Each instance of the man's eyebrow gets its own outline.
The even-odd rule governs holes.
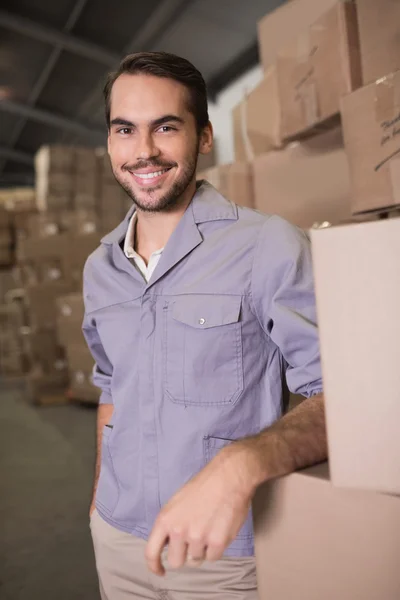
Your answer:
[[[159,118],[152,121],[151,124],[154,127],[162,125],[166,123],[175,122],[175,123],[184,124],[184,120],[180,117],[176,115],[169,114]]]
[[[135,127],[134,123],[128,120],[118,117],[116,118],[114,118],[110,123],[110,125],[114,126],[115,125],[130,127]]]

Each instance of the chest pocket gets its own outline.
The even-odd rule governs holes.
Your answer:
[[[165,391],[173,402],[188,405],[213,406],[236,403],[243,390],[243,371],[241,325],[240,319],[241,297],[231,296],[198,295],[178,297],[164,306],[164,367]]]

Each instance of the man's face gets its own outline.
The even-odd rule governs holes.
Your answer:
[[[187,105],[187,91],[184,86],[173,80],[146,75],[132,75],[124,74],[117,79],[112,87],[111,101],[110,128],[108,142],[108,148],[114,174],[117,180],[130,196],[139,209],[149,212],[171,211],[180,206],[183,201],[184,192],[194,185],[199,145],[199,139],[193,114],[189,112]]]

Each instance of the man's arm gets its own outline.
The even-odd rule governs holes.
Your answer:
[[[97,327],[96,320],[90,310],[88,299],[90,296],[90,278],[87,273],[90,272],[90,257],[85,266],[83,280],[85,311],[82,327],[83,334],[95,363],[93,371],[93,384],[101,390],[97,415],[96,456],[94,486],[92,500],[89,511],[91,515],[95,507],[95,499],[100,472],[101,464],[101,456],[102,440],[104,428],[110,421],[113,413],[113,401],[111,393],[111,384],[113,367],[104,349]]]
[[[261,484],[268,480],[289,474],[294,471],[326,460],[328,454],[325,421],[324,399],[323,394],[318,394],[304,401],[270,427],[259,434],[240,441],[226,448],[227,453],[231,452],[233,461],[237,453],[243,452],[242,468],[247,470],[251,475],[253,481],[249,484],[253,491]]]
[[[90,507],[90,516],[95,508],[95,500],[99,477],[100,475],[101,461],[101,457],[102,439],[104,427],[110,422],[113,412],[114,408],[113,404],[100,404],[97,411],[97,427],[96,446],[97,450],[96,452],[95,473],[93,489],[92,501]]]

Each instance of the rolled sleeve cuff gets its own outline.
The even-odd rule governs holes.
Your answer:
[[[107,393],[109,392],[102,391],[102,392],[99,399],[99,404],[113,404],[113,400],[111,394]]]

